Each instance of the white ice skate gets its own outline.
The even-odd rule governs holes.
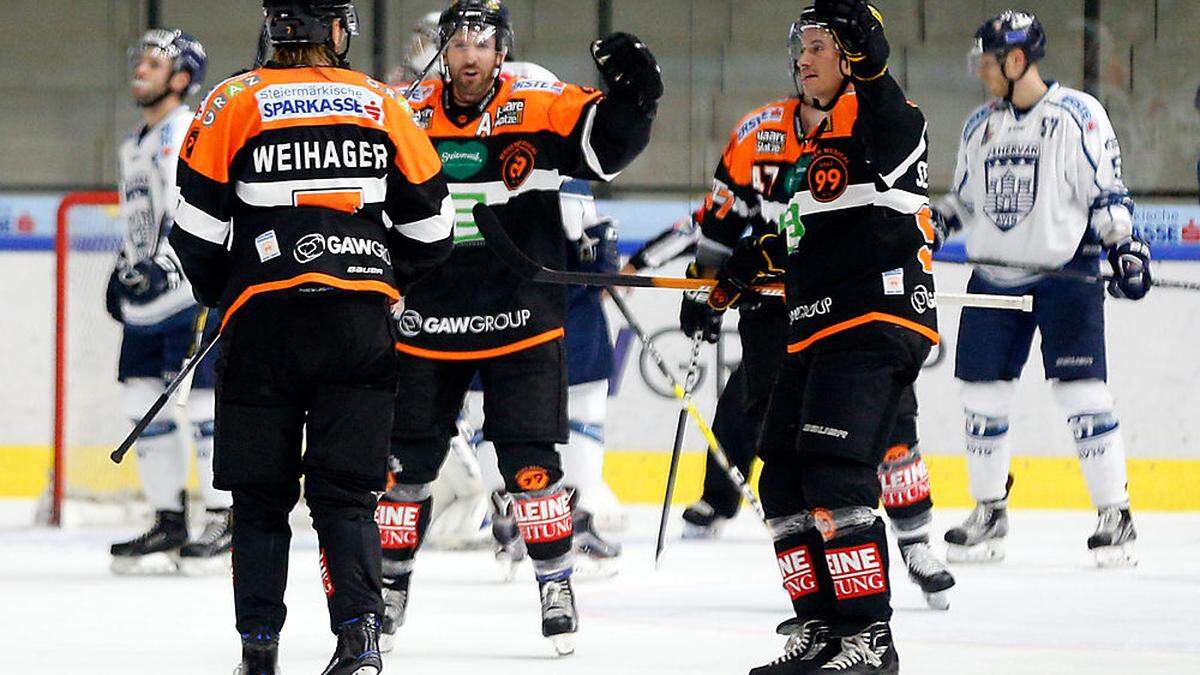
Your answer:
[[[987,502],[979,502],[975,508],[961,526],[952,528],[945,533],[944,538],[947,543],[947,561],[954,563],[985,562],[999,562],[1005,558],[1004,540],[1008,531],[1006,500],[996,500]]]
[[[1135,544],[1137,536],[1128,507],[1109,507],[1099,510],[1096,531],[1088,538],[1088,548],[1092,551],[1097,565],[1102,568],[1121,567],[1132,567],[1138,564],[1135,548]]]

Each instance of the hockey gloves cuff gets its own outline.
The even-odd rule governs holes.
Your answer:
[[[818,15],[828,18],[835,39],[849,62],[852,76],[859,81],[870,81],[878,78],[886,72],[890,48],[883,29],[883,19],[880,12],[863,0],[815,0],[814,6]]]
[[[724,311],[738,302],[744,293],[751,292],[754,283],[765,276],[784,274],[784,261],[786,254],[786,240],[777,234],[767,234],[757,238],[747,237],[738,242],[731,255],[717,274],[718,283],[709,294],[708,303],[715,310]]]
[[[699,334],[707,343],[716,344],[720,340],[723,312],[711,307],[702,293],[697,291],[688,291],[684,295],[680,311],[680,322],[681,328],[686,335],[693,336]],[[702,278],[706,276],[698,267],[696,263],[692,263],[688,266],[686,276],[690,278]]]
[[[1151,252],[1147,243],[1136,236],[1131,236],[1112,246],[1108,251],[1108,260],[1114,273],[1108,285],[1108,291],[1113,297],[1139,300],[1148,293],[1152,285],[1152,279],[1150,266]]]
[[[660,69],[654,56],[636,36],[618,32],[593,43],[591,49],[594,61],[611,94],[632,99],[643,109],[652,108],[663,93],[663,83]]]

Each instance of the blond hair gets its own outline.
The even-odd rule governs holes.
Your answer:
[[[340,60],[332,48],[323,44],[305,44],[301,45],[285,45],[276,47],[271,61],[273,65],[284,67],[315,66],[332,66],[338,64]]]

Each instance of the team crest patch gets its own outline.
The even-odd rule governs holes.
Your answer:
[[[835,151],[829,151],[816,157],[808,168],[807,173],[807,180],[810,193],[815,200],[822,203],[832,202],[839,198],[845,191],[848,185],[849,171],[848,163],[845,156]]]
[[[500,155],[501,167],[501,176],[504,183],[509,190],[515,190],[525,183],[534,170],[537,150],[534,146],[526,141],[519,141],[504,149]]]
[[[986,194],[983,205],[983,211],[1001,231],[1008,231],[1023,221],[1031,212],[1036,202],[1037,196],[1040,152],[1038,144],[1010,144],[997,146],[990,151],[984,163],[984,175]]]

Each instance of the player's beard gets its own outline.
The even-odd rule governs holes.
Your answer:
[[[171,93],[167,84],[165,83],[156,87],[146,88],[140,88],[140,94],[139,89],[136,85],[144,81],[134,79],[133,97],[138,106],[142,108],[147,108],[155,106],[164,99]]]

